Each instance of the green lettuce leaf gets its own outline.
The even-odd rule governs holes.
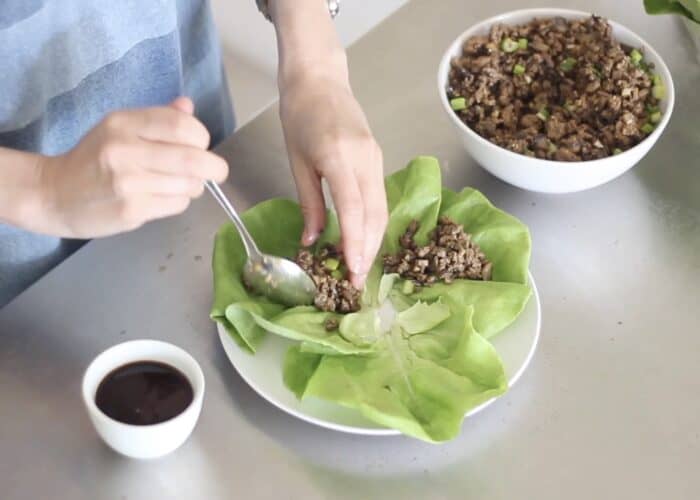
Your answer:
[[[525,225],[514,217],[495,207],[479,192],[470,188],[466,188],[457,194],[445,188],[442,193],[441,216],[446,216],[463,225],[466,232],[472,234],[472,240],[477,243],[493,264],[493,282],[499,281],[526,284],[530,256],[531,242],[529,231]]]
[[[291,349],[288,353],[284,365],[284,379],[290,389],[301,398],[313,396],[357,409],[369,419],[420,439],[432,442],[444,441],[455,437],[459,432],[465,413],[470,409],[504,392],[507,387],[506,377],[498,355],[492,346],[471,327],[472,307],[461,307],[461,314],[454,314],[432,330],[409,336],[396,325],[393,330],[385,333],[380,341],[381,347],[374,356],[320,356]],[[459,310],[459,304],[452,304],[452,310]]]
[[[700,0],[644,0],[644,6],[647,13],[652,14],[679,14],[688,18],[696,22],[700,23]]]
[[[330,332],[325,329],[324,322],[329,318],[341,319],[338,314],[320,311],[312,306],[301,306],[288,309],[279,314],[268,319],[264,316],[247,307],[242,307],[237,303],[229,306],[224,314],[231,324],[236,325],[256,324],[264,331],[284,337],[291,340],[301,341],[322,346],[325,352],[332,352],[340,354],[367,354],[373,352],[372,346],[360,345],[348,341],[336,330]]]
[[[303,341],[299,345],[300,352],[304,353],[308,353],[328,355],[338,355],[339,353],[335,349],[324,346],[313,342]]]
[[[441,200],[442,184],[440,168],[436,159],[431,157],[418,157],[409,163],[407,167],[388,177],[385,183],[389,213],[389,220],[383,242],[382,253],[395,253],[400,250],[399,239],[413,219],[419,221],[420,227],[414,239],[420,244],[426,244],[430,231],[436,226]]]
[[[321,354],[303,351],[303,344],[291,346],[286,353],[283,363],[283,381],[286,387],[290,389],[300,400],[304,396],[309,381],[315,372],[323,357]]]
[[[400,312],[396,315],[396,322],[404,331],[410,335],[425,332],[434,328],[451,316],[451,311],[449,307],[441,302],[437,302],[430,304],[419,301],[407,309]]]
[[[355,345],[362,346],[371,346],[376,343],[380,333],[380,321],[376,308],[369,308],[358,312],[345,315],[340,322],[339,329],[340,335],[345,339]]]
[[[384,303],[384,301],[388,298],[394,284],[399,279],[399,275],[394,273],[395,274],[387,274],[382,276],[380,282],[379,287],[377,304],[379,305]]]
[[[398,286],[391,290],[389,297],[394,308],[398,312],[404,311],[415,305],[417,301],[432,303],[440,300],[444,297],[450,297],[458,303],[464,305],[470,305],[474,307],[473,325],[476,330],[483,336],[488,339],[505,329],[517,318],[524,309],[532,294],[529,286],[514,283],[459,280],[449,285],[438,283],[430,287],[423,288],[410,295],[403,294]]]
[[[259,323],[255,321],[254,317],[272,317],[282,312],[285,308],[277,304],[270,303],[263,301],[247,300],[234,303],[228,307],[222,317],[216,319],[225,327],[227,331],[238,344],[242,348],[254,353],[262,340],[266,336],[267,332]],[[237,313],[233,311],[228,314],[230,308],[236,308],[236,311],[246,311],[247,313]]]
[[[403,170],[387,178],[387,194],[390,211],[390,216],[387,233],[383,246],[383,253],[398,251],[398,237],[406,230],[411,220],[420,220],[421,226],[416,240],[425,242],[429,234],[436,226],[440,216],[447,216],[463,226],[493,263],[493,282],[459,280],[449,285],[441,283],[425,288],[409,297],[404,297],[394,289],[391,294],[392,301],[397,309],[404,309],[418,300],[434,301],[449,293],[458,303],[474,305],[474,326],[481,335],[490,338],[512,323],[522,311],[531,293],[527,284],[531,245],[530,233],[526,226],[516,218],[495,207],[479,192],[468,187],[458,193],[442,188],[441,175],[438,162],[432,157],[418,157]]]
[[[700,0],[679,0],[681,5],[691,13],[691,19],[699,23],[700,23]]]

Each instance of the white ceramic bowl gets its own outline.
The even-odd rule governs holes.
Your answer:
[[[83,398],[90,418],[98,434],[112,449],[128,457],[144,459],[161,457],[173,451],[186,441],[194,428],[201,410],[205,386],[203,373],[195,359],[182,349],[171,344],[153,340],[135,340],[116,345],[108,349],[95,358],[85,372],[82,386]],[[173,366],[183,373],[192,385],[194,396],[192,402],[182,413],[171,419],[157,424],[143,426],[126,424],[113,419],[102,412],[95,403],[96,391],[101,381],[113,370],[127,363],[148,360],[157,361]]]
[[[472,36],[487,34],[491,26],[498,23],[513,25],[527,23],[533,19],[559,16],[569,19],[585,18],[592,14],[579,11],[550,8],[539,8],[514,11],[485,20],[468,29],[454,40],[443,56],[439,66],[437,82],[442,106],[454,126],[466,149],[481,166],[497,177],[513,185],[527,190],[550,193],[564,193],[580,191],[601,185],[619,176],[637,164],[648,152],[662,134],[669,121],[673,109],[675,96],[672,78],[668,68],[656,51],[642,38],[618,23],[611,21],[614,37],[622,43],[643,48],[646,61],[654,63],[656,72],[660,75],[666,88],[666,97],[661,101],[662,119],[654,131],[639,144],[623,153],[602,159],[578,162],[564,162],[544,160],[521,155],[500,147],[481,137],[460,120],[451,108],[445,92],[452,58],[461,54],[463,42]]]

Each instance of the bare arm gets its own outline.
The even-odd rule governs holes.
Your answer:
[[[297,78],[316,76],[328,76],[348,83],[347,65],[345,52],[339,40],[325,0],[270,0],[270,11],[276,30],[279,54],[279,82],[282,89]]]
[[[325,0],[270,0],[270,13],[276,28],[279,56],[280,112],[291,165],[305,218],[305,229],[302,243],[311,244],[325,225],[325,206],[321,189],[321,179],[326,178],[340,219],[343,248],[355,284],[361,287],[380,246],[387,219],[387,211],[383,180],[383,161],[381,151],[373,136],[366,118],[350,87],[346,57],[338,38]]]

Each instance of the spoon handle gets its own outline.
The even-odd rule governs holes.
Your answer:
[[[243,222],[234,208],[226,196],[217,184],[209,180],[204,182],[208,189],[224,210],[233,222],[240,234],[249,258],[257,258],[260,256],[260,252],[255,242],[249,233]]]

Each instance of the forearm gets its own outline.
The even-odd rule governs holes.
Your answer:
[[[0,222],[32,230],[36,225],[37,219],[42,216],[41,188],[40,155],[0,147]]]
[[[276,29],[279,55],[279,67],[278,80],[281,91],[298,78],[304,78],[310,75],[329,76],[347,81],[348,73],[345,52],[339,40],[325,0],[269,0],[270,13]]]

